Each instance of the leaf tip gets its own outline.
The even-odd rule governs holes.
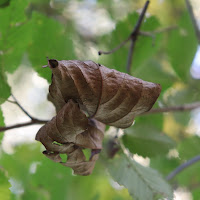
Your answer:
[[[48,64],[50,68],[56,68],[58,65],[58,61],[55,59],[48,59]]]

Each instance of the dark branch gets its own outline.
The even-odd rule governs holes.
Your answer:
[[[178,167],[173,171],[166,177],[166,181],[167,179],[168,181],[172,179],[183,170],[188,167],[192,165],[200,160],[200,155],[199,155],[197,156],[196,156],[193,158],[189,160],[183,164]]]
[[[11,95],[14,100],[13,104],[14,102],[27,116],[32,120],[36,119],[30,115],[20,104],[14,96],[12,93]],[[10,102],[10,101],[9,100],[9,102]],[[11,103],[12,103],[12,102],[11,101]]]
[[[132,41],[131,43],[130,50],[133,54],[134,44],[131,44],[137,40],[137,36],[139,35],[139,30],[145,15],[147,9],[150,1],[146,1],[146,2],[143,8],[141,15],[140,15],[138,20],[133,30],[130,35],[129,35],[127,39],[126,39],[122,42],[116,47],[110,51],[107,52],[103,51],[99,51],[98,53],[99,55],[104,54],[109,54],[113,53],[119,49],[123,46],[130,40]],[[129,64],[130,62],[131,65],[132,61],[131,62],[128,60],[130,60],[128,57],[127,61],[128,59],[127,63]],[[131,58],[132,60],[132,56],[131,54]],[[129,54],[130,56],[130,53]]]
[[[143,36],[155,37],[155,35],[161,33],[170,31],[174,30],[178,28],[178,26],[174,25],[175,26],[170,26],[162,29],[158,29],[154,31],[149,32],[147,31],[139,31],[139,34]]]
[[[130,35],[127,39],[122,42],[116,47],[110,51],[106,52],[107,51],[98,51],[98,53],[99,55],[104,54],[112,54],[113,53],[125,45],[131,38],[131,37]]]
[[[153,41],[152,44],[154,47],[156,36],[156,35],[164,32],[168,32],[174,30],[178,28],[178,26],[177,26],[173,25],[175,26],[171,26],[161,29],[160,29],[153,31],[150,32],[146,31],[139,31],[139,34],[143,36],[151,37]]]
[[[0,127],[0,132],[2,132],[13,129],[27,126],[32,125],[40,124],[44,124],[48,122],[49,121],[43,120],[33,120],[29,122],[26,122],[22,123],[9,126],[4,127]]]
[[[126,70],[129,75],[130,73],[130,71],[132,63],[133,58],[133,54],[135,43],[135,41],[131,40],[131,42],[128,54],[127,60],[127,64],[126,67],[127,65]]]
[[[146,1],[145,5],[144,6],[141,14],[131,34],[131,43],[128,54],[127,61],[127,65],[126,69],[128,74],[130,74],[132,62],[133,62],[133,54],[136,41],[138,37],[140,28],[145,15],[147,9],[150,2],[151,1]]]
[[[26,122],[13,125],[10,126],[0,127],[0,132],[3,132],[11,129],[23,127],[31,125],[40,124],[44,124],[48,122],[47,120],[42,120],[32,117],[20,104],[14,96],[15,95],[11,95],[14,100],[15,101],[7,100],[7,101],[11,103],[13,103],[17,105],[31,120],[30,122]]]
[[[156,108],[152,109],[149,111],[145,113],[144,113],[140,115],[154,114],[159,113],[170,112],[174,112],[189,111],[195,109],[200,108],[200,102],[193,102],[195,103],[181,105],[177,106],[166,107],[162,108]]]

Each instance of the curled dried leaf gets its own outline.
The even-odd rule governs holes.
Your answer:
[[[42,153],[46,156],[56,162],[59,162],[64,165],[72,168],[75,174],[84,175],[91,173],[94,167],[96,159],[94,159],[91,151],[91,160],[87,161],[81,149],[87,148],[93,151],[97,149],[102,149],[103,132],[105,127],[105,125],[93,119],[88,119],[84,113],[80,110],[78,104],[73,101],[74,100],[69,100],[53,119],[44,125],[38,132],[36,136],[36,140],[40,141],[44,145],[47,150]],[[68,156],[67,163],[62,163],[61,161],[60,153]],[[94,157],[97,158],[97,156]]]
[[[127,128],[132,124],[135,116],[147,111],[150,110],[161,92],[161,88],[159,84],[147,82],[129,75],[97,64],[91,61],[86,61],[84,62],[76,60],[60,61],[59,60],[55,66],[55,60],[49,60],[49,65],[53,73],[52,82],[49,89],[50,93],[50,98],[58,110],[63,106],[61,102],[66,102],[70,99],[72,99],[79,103],[81,109],[88,113],[90,118],[94,118],[100,122],[120,128]],[[56,94],[60,92],[60,96]]]
[[[134,117],[151,109],[151,108],[160,94],[161,88],[159,84],[147,82],[142,80],[95,63],[91,61],[82,62],[77,60],[59,61],[54,59],[50,59],[48,64],[52,71],[52,82],[49,88],[49,93],[48,98],[56,106],[57,115],[40,129],[36,136],[36,140],[40,141],[45,147],[44,155],[56,162],[60,162],[61,164],[72,168],[75,174],[83,175],[87,175],[91,174],[102,147],[103,134],[106,124],[122,128],[127,128],[133,123]],[[91,155],[89,160],[87,161],[83,151],[84,148],[91,149]],[[59,154],[67,154],[67,162],[63,162]]]

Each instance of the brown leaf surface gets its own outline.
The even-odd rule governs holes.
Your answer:
[[[56,106],[57,115],[40,129],[36,136],[36,140],[40,141],[45,146],[46,150],[43,154],[54,161],[60,163],[73,169],[75,174],[82,175],[87,175],[91,174],[102,147],[102,141],[104,136],[105,124],[111,125],[121,128],[127,128],[133,123],[134,117],[151,109],[151,108],[160,94],[161,88],[159,84],[147,82],[142,80],[95,63],[91,61],[82,62],[77,60],[59,61],[50,59],[48,64],[52,71],[52,82],[49,88],[49,92],[48,99]],[[82,150],[86,148],[91,149],[91,155],[88,162]],[[67,162],[63,162],[59,154],[67,154]]]
[[[53,119],[44,125],[38,132],[36,136],[36,140],[40,141],[45,147],[44,155],[56,162],[59,162],[66,166],[68,166],[72,168],[76,174],[83,175],[90,174],[94,167],[96,159],[92,158],[88,161],[87,161],[81,149],[88,148],[92,150],[98,149],[102,149],[103,132],[105,128],[105,125],[93,119],[88,119],[84,113],[80,110],[78,104],[73,101],[74,100],[69,100]],[[66,163],[61,163],[61,158],[59,154],[67,154],[68,158]],[[97,156],[94,157],[97,158]]]
[[[161,88],[159,84],[147,82],[124,73],[116,71],[117,70],[106,68],[105,66],[99,65],[91,61],[86,61],[84,62],[76,60],[61,61],[49,60],[49,65],[53,73],[52,82],[50,86],[50,95],[52,101],[59,111],[61,106],[56,104],[62,100],[59,98],[63,98],[62,102],[66,102],[70,99],[72,99],[79,103],[81,109],[88,113],[89,117],[94,118],[102,123],[118,127],[119,128],[127,128],[132,124],[135,116],[147,111],[150,110],[161,92]],[[61,95],[56,95],[53,88],[56,88],[56,91],[60,91]],[[55,62],[53,68],[51,62]]]

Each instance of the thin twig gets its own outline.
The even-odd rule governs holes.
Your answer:
[[[186,5],[191,18],[192,22],[194,26],[195,32],[199,43],[200,45],[200,30],[197,23],[197,20],[196,20],[194,15],[192,6],[189,0],[185,0]]]
[[[142,115],[153,114],[159,113],[172,112],[177,112],[188,111],[198,108],[200,108],[200,102],[193,102],[195,103],[181,105],[177,106],[166,107],[160,108],[156,108],[152,109],[149,111],[145,113],[140,114]]]
[[[127,39],[122,42],[116,47],[110,51],[105,52],[107,51],[98,51],[98,53],[99,55],[104,54],[112,54],[113,53],[122,47],[131,39],[131,34]]]
[[[16,102],[8,99],[6,101],[13,104],[18,104]]]
[[[13,103],[17,105],[31,120],[30,122],[26,122],[13,125],[10,126],[0,127],[0,132],[3,132],[11,129],[23,127],[31,125],[40,124],[44,124],[48,122],[50,120],[42,120],[32,117],[20,104],[14,96],[12,93],[11,95],[14,100],[15,101],[7,100],[7,101],[11,103]]]
[[[151,1],[146,1],[146,2],[143,8],[141,15],[140,15],[136,25],[135,26],[131,34],[131,44],[130,46],[128,55],[127,59],[127,63],[126,70],[127,68],[127,73],[130,74],[132,62],[133,62],[133,54],[136,40],[137,40],[139,33],[140,28],[145,15],[147,9],[150,2]]]
[[[127,65],[126,70],[129,75],[130,73],[130,71],[132,63],[133,58],[133,54],[135,43],[135,41],[131,40],[131,42],[128,54],[127,60],[127,64],[126,67]]]
[[[142,11],[141,15],[140,15],[136,25],[135,26],[133,30],[130,35],[129,35],[127,39],[126,39],[117,46],[110,51],[99,51],[98,53],[99,55],[104,54],[109,54],[113,53],[119,49],[126,44],[129,40],[133,40],[136,41],[137,37],[139,34],[139,30],[144,17],[146,11],[149,3],[149,1],[146,1],[146,2]],[[132,44],[131,46],[133,46]]]
[[[146,36],[150,36],[150,37],[154,36],[155,38],[155,34],[159,34],[165,32],[171,31],[176,29],[179,27],[175,25],[172,26],[167,27],[160,29],[158,29],[154,31],[148,31],[150,32],[146,31],[139,31],[140,35]]]
[[[166,181],[167,179],[168,181],[175,177],[176,175],[186,168],[192,165],[200,160],[200,155],[199,155],[197,156],[196,156],[193,158],[189,160],[183,164],[178,167],[173,171],[166,177]]]
[[[157,34],[170,31],[177,29],[179,27],[177,25],[174,25],[160,29],[158,29],[152,32],[155,34]]]
[[[43,120],[31,120],[33,121],[21,123],[9,126],[4,127],[0,127],[0,132],[2,132],[13,129],[27,126],[32,125],[40,124],[44,124],[48,122],[49,121]]]
[[[149,32],[151,31],[147,32],[149,31],[139,31],[139,34],[143,36],[151,37],[153,41],[153,43],[152,41],[154,47],[156,36],[156,35],[161,33],[170,31],[174,30],[178,28],[178,26],[177,26],[173,25],[175,26],[171,26],[161,29],[160,29],[153,31]]]
[[[27,116],[32,120],[36,119],[30,115],[20,104],[14,96],[15,95],[11,94],[12,98],[14,99],[15,103]]]
[[[178,28],[178,26],[174,25],[175,26],[171,26],[161,29],[160,29],[153,31],[150,32],[146,31],[139,31],[139,33],[138,34],[142,36],[146,36],[155,38],[156,34],[157,34],[170,31]],[[98,51],[99,56],[100,55],[105,54],[111,54],[115,52],[122,47],[130,40],[131,40],[132,36],[132,32],[128,37],[128,38],[123,41],[117,46],[111,50],[109,51],[101,51],[103,50]]]

